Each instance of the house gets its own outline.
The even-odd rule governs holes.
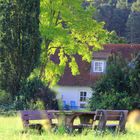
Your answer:
[[[106,63],[108,58],[112,53],[116,53],[117,52],[121,53],[123,57],[129,61],[134,57],[134,54],[138,53],[140,50],[140,44],[108,44],[103,46],[103,50],[98,51],[93,53],[93,59],[90,65],[88,62],[83,62],[80,56],[76,56],[76,59],[79,67],[80,73],[80,75],[74,76],[73,77],[70,70],[67,66],[64,74],[60,80],[56,89],[58,93],[58,98],[62,100],[63,102],[63,107],[66,109],[73,109],[73,110],[77,109],[81,109],[85,108],[88,104],[87,103],[88,99],[92,96],[92,91],[90,87],[92,83],[92,85],[99,79],[102,74],[105,74],[106,69],[107,65]]]

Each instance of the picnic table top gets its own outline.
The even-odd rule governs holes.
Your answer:
[[[77,113],[80,114],[95,114],[95,111],[91,111],[93,112],[89,111],[67,111],[63,110],[61,111],[57,110],[59,111],[55,110],[48,110],[48,112],[57,113],[71,114]]]
[[[25,113],[32,112],[30,113],[35,112],[47,112],[59,114],[64,114],[62,113],[67,114],[95,114],[95,111],[72,111],[58,110],[22,110],[21,112]]]

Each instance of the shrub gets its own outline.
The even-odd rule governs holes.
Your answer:
[[[113,54],[108,60],[106,74],[103,76],[101,78],[96,84],[92,86],[93,93],[91,98],[89,102],[90,104],[90,108],[91,110],[100,109],[130,109],[128,110],[134,109],[138,107],[139,106],[135,104],[140,102],[139,85],[140,66],[139,68],[137,63],[140,63],[139,59],[135,60],[135,67],[132,68],[130,63],[128,64],[120,54]],[[137,71],[136,69],[137,67]]]
[[[5,91],[0,89],[0,105],[8,104],[11,103],[12,99],[10,94]]]
[[[14,112],[14,107],[12,103],[12,98],[10,94],[11,93],[9,93],[5,91],[0,89],[0,115],[6,115],[7,116],[16,114],[15,110]]]
[[[93,109],[91,110],[102,109],[132,109],[131,103],[130,105],[132,99],[131,98],[127,93],[123,93],[114,91],[114,89],[110,89],[110,91],[106,92],[100,92],[100,96],[96,94],[94,94],[94,95],[90,101],[90,107]]]
[[[30,109],[37,110],[35,109],[44,110],[45,109],[45,105],[44,105],[43,101],[42,101],[38,99],[39,100],[35,101],[31,100],[31,102],[28,102],[27,105],[29,108]]]
[[[16,109],[20,110],[27,109],[58,109],[58,105],[57,103],[56,96],[55,92],[54,92],[50,89],[47,87],[45,87],[44,83],[38,78],[33,78],[35,79],[25,81],[22,85],[20,90],[18,94],[18,96],[16,96],[14,103]]]
[[[138,54],[135,58],[131,63],[131,70],[130,68],[129,73],[130,85],[129,83],[130,87],[130,92],[132,93],[130,93],[133,98],[133,103],[132,105],[134,109],[140,109],[140,53],[138,53]]]

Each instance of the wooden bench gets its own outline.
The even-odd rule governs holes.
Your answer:
[[[94,118],[94,121],[98,121],[98,124],[96,125],[95,126],[96,129],[102,131],[103,131],[107,128],[114,128],[118,130],[116,131],[123,132],[125,131],[126,120],[127,121],[128,110],[96,110],[96,114]],[[113,124],[107,124],[107,121],[113,121]],[[118,121],[118,124],[114,123],[117,121]]]
[[[34,128],[40,130],[42,129],[42,125],[39,123],[32,124],[31,125],[30,120],[47,120],[48,124],[49,122],[48,126],[49,125],[52,127],[55,125],[52,120],[56,118],[56,117],[53,112],[54,111],[40,110],[42,111],[38,110],[27,110],[25,111],[20,111],[21,117],[23,123],[23,127],[26,128]]]

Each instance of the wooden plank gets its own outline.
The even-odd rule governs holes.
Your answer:
[[[126,110],[96,110],[96,114],[99,113],[99,114],[104,111],[108,114],[110,115],[114,115],[115,116],[120,115],[121,112],[129,112]]]
[[[54,114],[53,116],[53,113],[45,111],[36,111],[38,110],[32,111],[33,110],[29,111],[30,110],[26,111],[21,111],[22,118],[25,119],[35,120],[35,119],[39,120],[37,119],[48,119],[46,118],[51,119],[55,118]]]
[[[103,111],[107,112],[106,113],[107,120],[111,120],[109,121],[113,120],[117,120],[115,121],[120,120],[121,112],[126,113],[129,111],[125,110],[97,110],[97,112],[95,118],[97,120],[99,120],[101,116],[101,112]]]

